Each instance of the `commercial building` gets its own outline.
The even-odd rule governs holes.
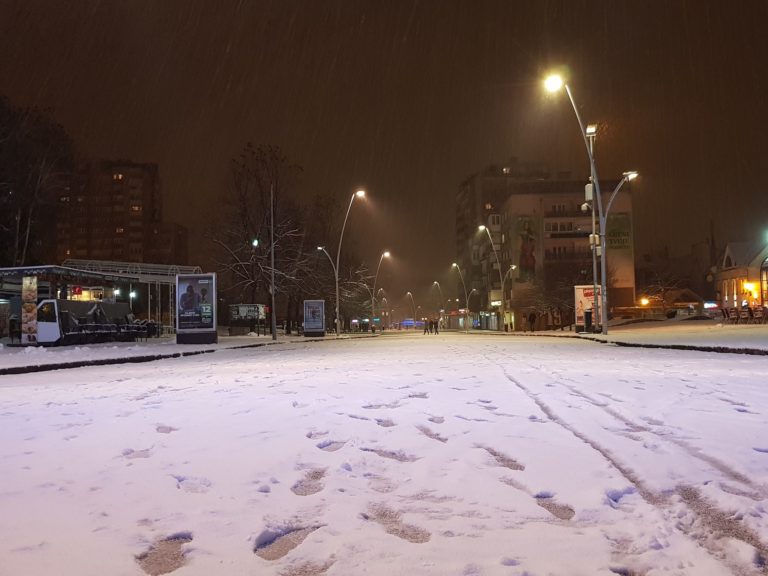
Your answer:
[[[456,207],[457,264],[461,267],[469,291],[476,290],[469,306],[481,328],[500,329],[502,302],[505,313],[504,323],[512,330],[524,329],[523,319],[534,311],[538,319],[546,312],[557,308],[564,324],[573,304],[573,286],[593,283],[593,263],[589,238],[593,228],[593,217],[590,206],[585,206],[585,181],[572,179],[567,173],[552,174],[541,166],[512,162],[507,166],[491,166],[467,179],[458,190]],[[614,200],[607,219],[606,232],[608,303],[612,309],[635,306],[634,242],[632,224],[632,205],[629,187],[625,186]],[[601,182],[604,203],[618,182]],[[486,225],[488,233],[478,230],[478,225]],[[599,260],[596,284],[600,285]],[[595,213],[595,230],[600,229]]]
[[[722,308],[757,307],[768,306],[768,246],[764,242],[757,241],[753,242],[730,242],[726,247],[714,277],[719,303]]]

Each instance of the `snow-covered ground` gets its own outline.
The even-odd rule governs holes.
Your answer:
[[[581,340],[447,334],[398,336],[322,343],[285,344],[137,364],[85,368],[0,377],[0,575],[138,575],[172,570],[174,575],[540,575],[683,575],[766,574],[768,559],[768,363],[767,357],[607,346]]]

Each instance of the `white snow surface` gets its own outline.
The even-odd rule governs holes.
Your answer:
[[[429,335],[398,334],[378,338],[318,343],[290,343],[136,364],[80,368],[0,377],[0,575],[143,575],[136,558],[158,540],[180,533],[190,533],[193,540],[183,545],[186,561],[173,575],[446,575],[469,576],[766,574],[768,545],[768,357],[619,347],[575,339],[453,334]],[[271,535],[302,528],[318,528],[280,559],[265,560],[253,550]],[[756,348],[765,338],[765,328],[761,332],[738,339]],[[395,522],[386,529],[375,512],[384,508]],[[315,479],[310,490],[291,490],[310,475]],[[0,367],[12,354],[7,347],[0,351]],[[69,358],[91,357],[90,346]],[[721,334],[739,331],[711,326]],[[687,336],[668,337],[680,344]]]

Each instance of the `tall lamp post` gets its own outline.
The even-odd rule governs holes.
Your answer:
[[[328,252],[324,246],[317,246],[317,251],[321,251],[325,254],[331,265],[334,273],[334,277],[337,283],[337,290],[338,288],[338,272],[335,264],[333,260]],[[336,308],[338,311],[338,304]],[[338,291],[337,293],[337,299],[338,297]],[[338,330],[337,335],[338,337]]]
[[[438,281],[434,281],[432,286],[436,286],[440,295],[440,300],[438,308],[439,315],[438,318],[438,322],[442,321],[442,316],[443,312],[445,299],[439,282]]]
[[[485,225],[478,226],[478,231],[486,231],[498,267],[501,289],[501,301],[500,305],[501,321],[499,329],[500,331],[504,331],[506,323],[505,312],[504,280],[505,276],[502,272],[502,270],[496,249],[489,230]]]
[[[456,262],[454,262],[451,267],[457,270],[461,281],[464,292],[465,298],[465,332],[468,332],[468,307],[469,307],[467,290],[465,282],[460,268]]]
[[[340,308],[339,277],[340,255],[344,232],[350,211],[355,198],[362,198],[366,195],[364,190],[358,190],[351,196],[343,224],[338,245],[336,259],[336,263],[334,267],[336,291],[336,301],[335,312],[336,316],[335,320],[336,326],[336,332],[337,338],[340,334]]]
[[[414,321],[414,331],[416,328],[416,307],[415,302],[412,294],[409,290],[406,294],[409,298],[410,297],[413,309]]]
[[[372,310],[371,323],[371,327],[373,331],[373,329],[375,322],[375,308],[376,292],[375,290],[378,276],[383,259],[390,257],[390,251],[385,251],[381,254],[377,269],[374,279],[373,288],[371,295],[371,304]]]
[[[607,210],[603,210],[600,188],[592,146],[590,144],[590,134],[585,127],[570,89],[561,76],[554,74],[545,78],[545,86],[547,90],[554,93],[564,88],[568,96],[578,122],[590,163],[591,179],[597,201],[599,225],[600,243],[601,285],[600,289],[602,334],[608,335],[607,285],[607,270],[605,252],[605,233]],[[630,180],[636,176],[636,172],[626,173],[613,193],[612,192],[611,201],[625,181]],[[635,174],[629,178],[628,174]]]

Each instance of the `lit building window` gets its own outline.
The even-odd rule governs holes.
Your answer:
[[[64,203],[68,203],[70,201],[70,197],[68,196],[61,196],[60,198],[60,202]]]
[[[112,174],[113,181],[122,181],[123,179],[123,174],[121,173],[113,173],[113,176]]]
[[[135,204],[133,205],[131,205],[131,211],[134,212],[141,212],[142,208],[141,205]]]
[[[115,231],[118,234],[120,234],[124,233],[124,228],[122,227],[117,227]]]

